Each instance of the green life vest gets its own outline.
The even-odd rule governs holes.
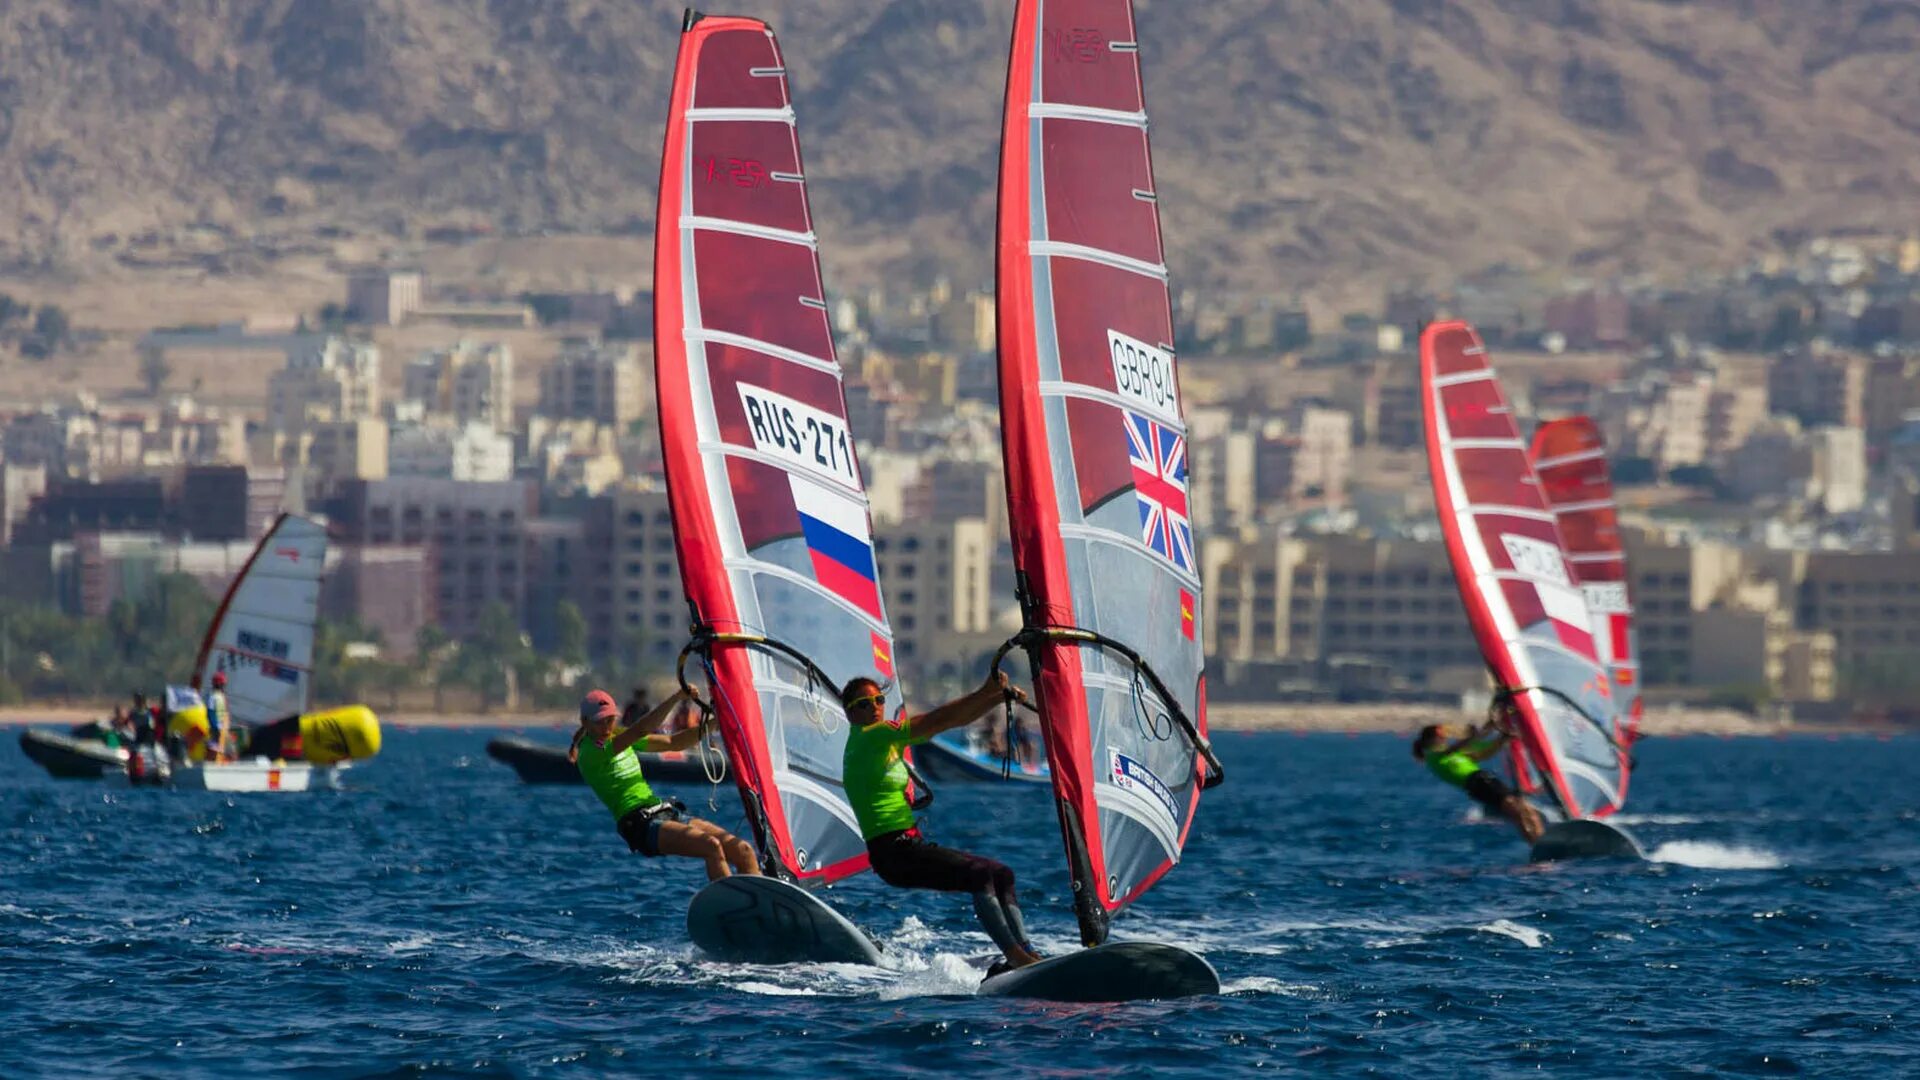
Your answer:
[[[1448,753],[1430,752],[1423,758],[1429,770],[1440,779],[1456,787],[1464,788],[1466,780],[1481,769],[1480,763],[1465,751],[1458,750]]]
[[[636,808],[655,805],[661,801],[653,792],[644,777],[637,755],[631,746],[615,754],[583,737],[578,748],[578,767],[587,784],[607,807],[617,821]]]
[[[881,835],[913,828],[917,822],[905,792],[910,777],[901,751],[907,746],[924,743],[927,738],[911,733],[909,720],[903,720],[898,728],[884,721],[849,730],[843,757],[843,786],[864,838],[870,840]]]

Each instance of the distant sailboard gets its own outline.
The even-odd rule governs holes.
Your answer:
[[[1626,728],[1609,673],[1596,648],[1593,617],[1566,551],[1555,512],[1549,506],[1482,342],[1469,325],[1458,321],[1430,324],[1421,336],[1421,381],[1430,470],[1440,521],[1457,584],[1476,640],[1501,693],[1510,694],[1518,708],[1525,759],[1541,789],[1568,822],[1605,818],[1623,805],[1631,762],[1625,747]]]
[[[1122,943],[1103,948],[1112,916],[1145,893],[1179,861],[1203,789],[1224,776],[1206,738],[1199,548],[1189,511],[1187,448],[1132,6],[1128,0],[1022,0],[1016,6],[1003,128],[997,242],[1000,393],[1010,521],[1024,627],[1001,651],[1024,649],[1032,669],[1084,951],[989,980],[982,992],[1054,997],[1113,991],[1130,998],[1218,992],[1205,961],[1173,945]],[[1189,963],[1147,965],[1103,991],[1091,988],[1121,956],[1183,955]]]
[[[731,769],[767,873],[803,887],[785,895],[788,903],[826,906],[807,892],[867,869],[867,851],[842,786],[842,763],[847,727],[838,687],[856,675],[892,679],[893,638],[877,577],[868,504],[857,462],[827,311],[784,61],[772,31],[760,20],[688,13],[683,27],[663,153],[655,260],[656,381],[665,470],[679,563],[693,626],[681,668],[696,660],[707,681]],[[720,882],[696,896],[690,922],[709,905],[733,911],[736,887]],[[777,939],[783,915],[769,916],[764,941]],[[899,690],[889,687],[888,711],[899,707]]]

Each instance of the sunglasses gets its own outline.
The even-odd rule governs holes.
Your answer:
[[[883,708],[886,698],[885,693],[880,693],[852,698],[845,703],[844,707],[850,711],[865,704],[871,703],[877,708]]]

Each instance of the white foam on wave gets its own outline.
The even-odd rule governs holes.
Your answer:
[[[1717,819],[1705,816],[1678,814],[1616,814],[1610,818],[1610,822],[1628,825],[1688,825],[1706,823]]]
[[[1222,995],[1250,994],[1268,994],[1299,998],[1317,996],[1323,992],[1320,987],[1309,984],[1288,983],[1280,980],[1261,976],[1253,976],[1224,982],[1221,988]]]
[[[1540,948],[1552,937],[1543,931],[1533,927],[1529,927],[1503,918],[1490,923],[1473,927],[1476,932],[1488,933],[1511,938],[1520,942],[1528,948]]]
[[[1751,846],[1723,844],[1714,842],[1681,840],[1662,843],[1650,856],[1650,861],[1704,869],[1757,870],[1781,869],[1786,865],[1785,861],[1773,852]]]

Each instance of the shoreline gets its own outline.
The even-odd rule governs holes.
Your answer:
[[[1209,732],[1275,732],[1343,734],[1392,734],[1409,736],[1426,724],[1474,722],[1479,715],[1441,706],[1384,704],[1356,705],[1316,705],[1217,703],[1208,708]],[[1856,721],[1814,723],[1773,721],[1728,709],[1659,708],[1645,711],[1640,731],[1643,737],[1715,736],[1722,737],[1774,737],[1786,735],[1889,735],[1915,733],[1916,729],[1892,724]],[[431,730],[539,731],[568,732],[573,726],[567,710],[478,714],[455,714],[401,710],[381,717],[382,727],[390,731]],[[104,709],[65,704],[0,706],[0,728],[40,727],[62,729],[103,717]]]

